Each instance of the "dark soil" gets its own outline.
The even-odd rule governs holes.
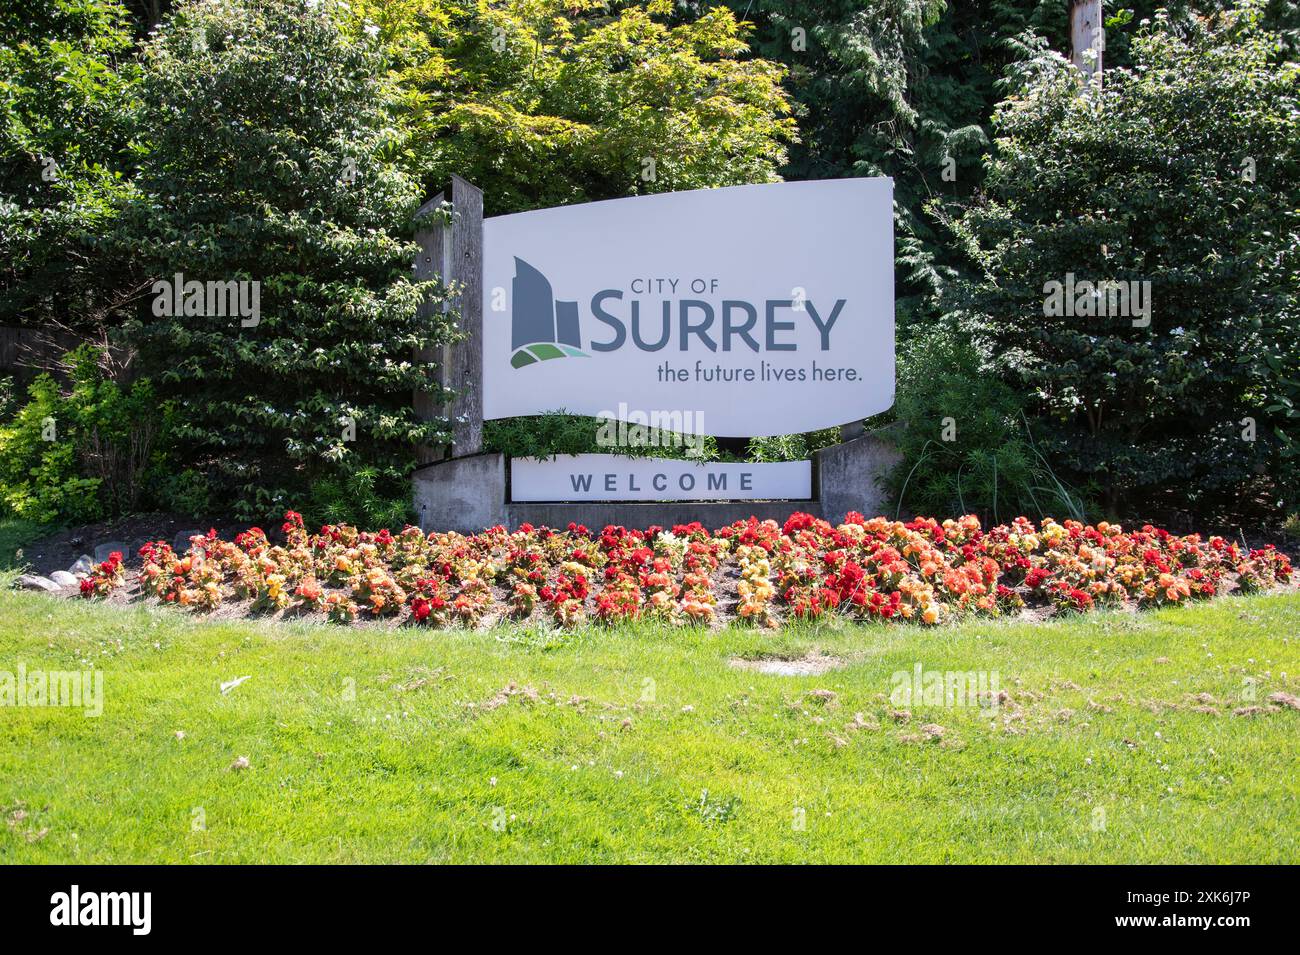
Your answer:
[[[35,573],[46,576],[57,570],[68,570],[82,554],[93,556],[96,545],[117,541],[127,544],[122,556],[128,567],[139,565],[138,548],[148,541],[164,540],[171,544],[176,534],[185,531],[206,531],[213,526],[226,539],[247,528],[248,524],[233,522],[229,517],[200,519],[170,513],[145,513],[61,530],[34,542],[24,549],[18,564],[25,564]],[[278,533],[278,524],[273,528]]]
[[[1270,544],[1288,555],[1294,563],[1300,556],[1300,537],[1285,532],[1286,509],[1279,507],[1278,487],[1270,480],[1263,480],[1246,488],[1233,498],[1209,503],[1193,501],[1189,489],[1172,487],[1157,497],[1136,516],[1120,522],[1127,528],[1136,528],[1148,523],[1180,535],[1199,533],[1202,537],[1219,536],[1251,548],[1257,548]]]

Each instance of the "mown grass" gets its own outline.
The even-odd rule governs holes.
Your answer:
[[[104,713],[97,719],[69,709],[0,707],[0,860],[10,862],[1293,862],[1300,857],[1300,783],[1296,775],[1300,711],[1233,716],[1253,678],[1258,699],[1300,687],[1300,595],[1221,599],[1209,605],[1047,622],[977,622],[934,630],[825,624],[784,632],[669,630],[640,626],[562,634],[504,628],[488,632],[366,631],[306,623],[204,622],[164,608],[111,608],[10,591],[0,595],[0,670],[101,668],[105,673]],[[910,723],[888,716],[891,675],[919,663],[927,670],[995,670],[1013,702],[994,715],[977,707],[913,707]],[[846,667],[819,676],[783,677],[731,668],[731,658],[775,653],[797,656],[815,648],[844,658]],[[493,709],[485,704],[512,682],[539,694],[517,693]],[[945,728],[940,742],[910,742],[927,722]],[[1219,716],[1191,710],[1200,692],[1215,697]],[[246,674],[252,678],[223,697],[218,684]],[[880,728],[846,729],[857,713]],[[837,695],[827,703],[808,695],[822,688]]]

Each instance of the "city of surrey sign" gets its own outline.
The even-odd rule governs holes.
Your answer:
[[[765,436],[809,431],[870,417],[892,406],[894,391],[894,338],[892,180],[881,178],[768,184],[650,195],[489,218],[483,222],[483,418],[535,415],[561,409],[574,414],[611,416],[616,406],[693,422],[698,432],[722,436]]]

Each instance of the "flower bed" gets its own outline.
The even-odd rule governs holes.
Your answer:
[[[474,626],[501,619],[543,618],[561,627],[651,618],[672,624],[710,624],[727,618],[762,626],[835,614],[858,620],[904,621],[930,625],[968,616],[997,616],[1029,607],[1084,613],[1101,606],[1158,605],[1211,597],[1229,587],[1253,593],[1291,582],[1289,559],[1271,546],[1249,551],[1219,537],[1179,536],[1148,526],[1129,532],[1114,524],[1043,521],[1040,527],[1023,518],[985,531],[973,515],[942,522],[923,517],[906,523],[851,514],[838,526],[799,512],[782,524],[750,518],[711,532],[698,523],[640,530],[609,526],[597,534],[578,524],[562,530],[522,525],[514,533],[499,525],[474,535],[423,532],[415,527],[371,533],[346,525],[327,525],[312,535],[298,514],[287,513],[279,544],[258,527],[225,541],[213,531],[192,538],[188,553],[177,555],[165,541],[143,545],[135,580],[143,597],[200,610],[214,610],[225,602],[244,601],[252,610],[320,615],[343,624],[359,619],[396,620],[420,626]],[[96,567],[81,587],[82,596],[101,599],[130,584],[117,554]]]

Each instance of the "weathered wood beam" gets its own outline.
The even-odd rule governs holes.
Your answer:
[[[417,465],[423,465],[454,457],[476,454],[482,450],[482,191],[459,176],[452,176],[451,193],[452,222],[420,223],[414,238],[419,248],[412,276],[417,281],[439,279],[457,291],[444,304],[426,303],[421,309],[457,310],[460,340],[440,347],[416,350],[414,361],[438,365],[440,384],[455,393],[449,401],[419,390],[413,397],[415,411],[422,420],[448,419],[453,433],[450,446],[417,448]],[[445,199],[446,192],[435,195],[416,212],[417,223],[438,209]]]
[[[1102,76],[1104,45],[1104,25],[1101,0],[1071,0],[1071,20],[1072,62],[1087,78],[1088,82],[1100,85]]]
[[[464,337],[452,347],[446,382],[456,393],[446,412],[453,424],[452,457],[462,457],[482,452],[482,392],[483,316],[482,312],[483,192],[459,176],[453,175],[451,188],[454,217],[451,229],[451,251],[450,272],[459,292],[453,305],[459,312],[459,329]]]
[[[441,278],[448,270],[444,253],[450,249],[450,229],[437,221],[423,221],[439,208],[444,200],[444,193],[438,193],[421,206],[416,215],[417,224],[414,239],[419,248],[413,268],[413,281],[420,282]],[[417,416],[424,421],[436,420],[441,416],[442,404],[438,397],[423,390],[416,390],[413,397],[413,406]],[[417,364],[436,364],[439,368],[442,382],[446,363],[442,348],[424,348],[416,350],[413,359]],[[419,446],[417,450],[417,465],[424,465],[441,460],[445,455],[445,447]],[[427,301],[420,306],[420,314],[423,319],[442,305]]]

